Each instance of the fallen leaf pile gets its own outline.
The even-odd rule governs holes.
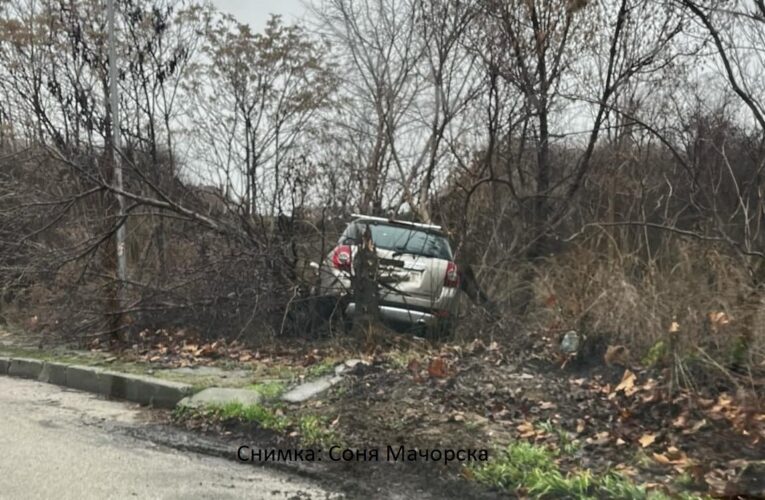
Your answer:
[[[249,349],[239,341],[228,341],[221,339],[213,341],[202,341],[199,335],[194,332],[183,329],[172,331],[164,329],[157,330],[144,330],[140,332],[134,342],[120,353],[122,357],[129,360],[153,363],[167,367],[180,367],[208,365],[216,361],[225,360],[246,363],[257,361],[261,359],[260,352]],[[95,344],[90,347],[95,350],[99,350],[100,346]]]

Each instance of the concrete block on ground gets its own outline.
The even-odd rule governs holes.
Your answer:
[[[222,405],[239,402],[244,405],[259,404],[262,400],[260,394],[253,390],[246,389],[224,388],[213,387],[205,389],[191,396],[185,398],[179,402],[179,406],[184,406],[197,408],[214,405]]]
[[[281,400],[292,403],[300,403],[312,398],[325,391],[341,381],[343,377],[337,376],[326,376],[302,384],[282,395]]]
[[[67,365],[61,363],[51,362],[45,362],[45,363],[37,379],[42,382],[49,383],[61,386],[67,386]]]
[[[37,379],[39,376],[45,362],[36,359],[18,358],[11,358],[8,369],[8,375],[24,378],[33,379]]]
[[[10,358],[8,357],[0,357],[0,375],[7,375],[10,363]]]

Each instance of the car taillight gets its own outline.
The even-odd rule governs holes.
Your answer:
[[[444,280],[444,287],[451,287],[455,288],[459,286],[459,277],[457,265],[453,262],[448,262],[448,263]]]
[[[352,251],[350,246],[344,245],[340,245],[333,250],[332,257],[332,263],[335,268],[339,270],[346,270],[350,271],[351,267],[352,257]]]

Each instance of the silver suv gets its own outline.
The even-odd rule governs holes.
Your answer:
[[[353,261],[365,229],[369,227],[379,262],[377,278],[381,319],[396,326],[419,326],[434,327],[443,332],[451,330],[457,312],[459,281],[460,277],[448,239],[439,226],[421,224],[353,214],[354,219],[347,227],[340,238],[336,247],[329,253],[322,267],[321,287],[325,294],[338,298],[346,318],[352,317],[355,310],[355,305],[352,298],[351,281],[353,270]]]

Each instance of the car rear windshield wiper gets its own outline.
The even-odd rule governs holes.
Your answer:
[[[410,249],[405,245],[401,245],[393,248],[394,252],[392,256],[395,258],[404,254],[414,255],[415,256],[419,256],[423,254],[421,252],[417,252]]]
[[[437,258],[439,257],[436,255],[421,251],[413,251],[405,248],[397,247],[391,257],[398,257],[404,254],[408,254],[416,257]]]
[[[412,253],[408,251],[404,248],[405,249],[399,248],[397,248],[392,255],[394,258],[402,255],[407,253],[411,254]]]

